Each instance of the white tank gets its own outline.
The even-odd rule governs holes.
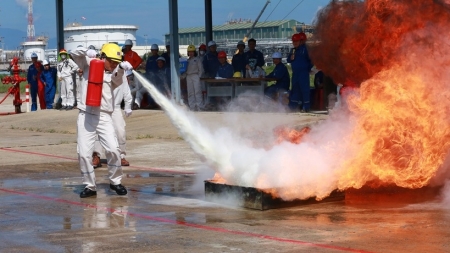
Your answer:
[[[31,61],[31,55],[32,53],[36,53],[38,56],[38,60],[42,61],[43,60],[45,59],[45,48],[47,44],[45,41],[30,41],[28,42],[24,42],[21,44],[23,48],[24,54],[24,59],[27,61]]]
[[[98,50],[100,50],[103,44],[110,42],[114,42],[122,46],[127,39],[132,40],[134,46],[136,46],[136,31],[138,30],[137,26],[129,25],[107,25],[85,26],[79,23],[72,23],[64,28],[64,47],[67,51],[76,49],[79,45],[87,48],[90,46],[94,46]]]

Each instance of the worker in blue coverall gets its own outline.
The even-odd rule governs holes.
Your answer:
[[[251,66],[255,68],[257,67],[261,67],[262,68],[265,64],[264,57],[261,51],[256,50],[256,40],[252,38],[248,40],[248,46],[249,50],[243,54],[246,62],[246,69],[250,68]]]
[[[217,47],[215,41],[209,41],[208,43],[208,47],[209,51],[204,55],[203,60],[203,65],[204,73],[206,77],[212,78],[216,77],[217,71],[219,68],[220,64],[218,58]]]
[[[218,60],[220,63],[220,65],[217,71],[217,72],[216,76],[222,78],[229,78],[233,77],[233,69],[232,65],[227,62],[227,55],[225,51],[220,51],[218,54]]]
[[[158,53],[159,51],[159,46],[156,44],[152,44],[151,47],[151,54],[148,58],[146,62],[146,64],[145,71],[146,69],[146,74],[145,74],[148,79],[150,78],[150,73],[155,72],[158,70],[157,59],[160,57]]]
[[[282,56],[280,52],[274,52],[272,55],[273,62],[275,66],[274,70],[269,74],[265,77],[268,78],[274,78],[276,79],[276,83],[266,88],[264,92],[267,97],[273,98],[276,93],[280,91],[289,91],[290,81],[290,76],[286,66],[281,62],[282,58]]]
[[[292,77],[292,87],[289,100],[289,106],[292,111],[298,110],[300,104],[300,112],[308,112],[311,106],[310,99],[310,78],[309,74],[313,65],[309,57],[307,48],[305,44],[306,40],[306,35],[303,33],[297,33],[292,36],[293,49],[292,49],[287,58],[287,62],[291,64],[293,74]]]
[[[39,74],[43,69],[42,70],[42,65],[37,62],[38,58],[37,54],[33,52],[31,55],[32,64],[29,66],[27,74],[27,80],[30,85],[30,91],[32,103],[31,106],[31,111],[36,111],[37,109],[37,103],[38,83],[38,79]]]
[[[42,82],[45,86],[45,97],[46,105],[47,109],[53,109],[53,104],[55,96],[56,90],[57,69],[53,67],[52,68],[47,60],[43,60],[43,63],[44,69],[40,77]]]

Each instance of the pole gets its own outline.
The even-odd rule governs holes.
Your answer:
[[[263,13],[270,2],[270,0],[267,0],[267,1],[264,6],[263,8],[256,19],[252,25],[252,26],[248,32],[245,36],[243,40],[245,42],[246,42],[249,36],[252,32],[252,31],[256,25],[259,19]]]
[[[172,49],[170,53],[170,58],[171,66],[169,66],[171,71],[171,86],[172,98],[176,103],[181,104],[181,92],[180,83],[179,60],[179,47],[178,24],[178,0],[169,0],[169,15],[170,37],[170,48]]]
[[[207,44],[209,41],[213,40],[212,21],[212,0],[205,0],[205,40],[207,40],[203,43]]]
[[[56,19],[57,39],[57,52],[59,52],[63,47],[64,49],[64,32],[63,13],[63,0],[55,0],[56,6]]]
[[[27,113],[30,112],[30,108],[29,97],[29,92],[30,86],[28,83],[26,86],[26,111]]]

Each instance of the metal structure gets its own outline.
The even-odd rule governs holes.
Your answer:
[[[291,207],[294,206],[336,201],[341,201],[345,199],[345,192],[333,191],[330,196],[318,202],[315,198],[312,198],[301,200],[286,201],[280,198],[272,196],[267,189],[261,189],[250,187],[245,187],[233,185],[229,185],[207,180],[205,183],[205,199],[209,201],[217,201],[223,199],[232,199],[231,203],[239,203],[239,206],[251,209],[262,210]]]
[[[64,49],[69,50],[74,50],[80,45],[87,48],[90,46],[93,46],[97,49],[101,49],[102,45],[110,42],[114,42],[121,46],[126,42],[124,41],[128,39],[132,40],[134,45],[136,45],[136,32],[139,28],[137,26],[129,25],[105,25],[83,26],[81,23],[73,22],[64,27]]]
[[[27,40],[30,41],[34,41],[35,35],[35,30],[33,20],[33,0],[28,0],[28,18],[27,35]]]
[[[15,113],[21,113],[21,106],[23,101],[21,100],[20,95],[20,83],[26,81],[26,77],[21,77],[20,78],[19,73],[23,71],[20,68],[19,63],[19,59],[18,57],[14,57],[9,68],[10,71],[12,71],[13,76],[7,76],[3,77],[2,82],[4,84],[12,84],[4,98],[0,101],[0,105],[10,93],[14,96],[13,104],[15,107]]]

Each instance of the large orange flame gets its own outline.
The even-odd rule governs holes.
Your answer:
[[[311,52],[316,65],[337,82],[344,82],[349,79],[361,84],[360,89],[344,96],[356,126],[351,138],[350,142],[362,147],[355,157],[345,162],[340,169],[342,173],[337,186],[342,190],[351,187],[359,188],[368,182],[376,181],[378,185],[391,184],[408,188],[419,188],[425,186],[442,166],[450,150],[450,128],[449,121],[450,99],[447,75],[450,65],[450,46],[447,35],[447,28],[450,23],[450,12],[445,2],[434,0],[367,0],[363,2],[357,1],[332,2],[318,15],[317,38],[321,41]]]

